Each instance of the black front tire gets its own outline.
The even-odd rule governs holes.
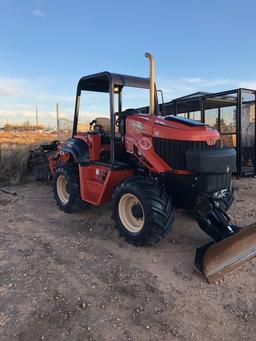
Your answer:
[[[59,207],[59,209],[67,213],[72,213],[80,209],[85,205],[82,200],[80,194],[79,171],[77,164],[66,164],[56,170],[53,179],[53,191],[57,206]],[[66,200],[63,200],[63,195],[60,194],[60,190],[58,188],[58,181],[60,180],[60,176],[66,183]]]
[[[113,217],[116,225],[121,235],[130,243],[134,245],[151,245],[156,243],[163,239],[172,228],[172,226],[174,219],[174,208],[172,204],[171,199],[163,187],[157,185],[150,179],[145,179],[144,177],[134,176],[121,183],[115,190],[112,197],[112,201]],[[131,231],[131,228],[127,226],[123,223],[124,219],[121,218],[122,212],[120,208],[120,203],[122,202],[122,198],[128,195],[137,198],[143,212],[143,226],[137,231]],[[139,214],[136,213],[137,207],[134,207],[134,215]]]

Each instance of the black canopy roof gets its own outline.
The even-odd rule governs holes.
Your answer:
[[[204,109],[211,109],[221,107],[233,106],[237,104],[237,93],[238,89],[234,89],[236,90],[231,90],[223,92],[215,93],[211,93],[199,92],[184,96],[165,103],[165,110],[166,114],[182,113],[196,111],[200,111],[202,106],[201,101],[203,98],[204,102]]]
[[[125,86],[150,89],[150,79],[148,78],[136,77],[127,75],[112,73],[105,71],[105,72],[89,75],[81,78],[78,84],[78,89],[79,91],[83,90],[101,92],[108,92],[110,85],[116,85],[121,87]]]

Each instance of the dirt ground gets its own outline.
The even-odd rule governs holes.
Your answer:
[[[162,242],[155,246],[143,248],[137,248],[129,245],[119,237],[112,220],[110,206],[91,208],[72,215],[60,212],[55,205],[50,186],[31,182],[7,189],[18,192],[17,198],[0,192],[0,341],[23,340],[29,341],[44,340],[171,340],[256,340],[256,259],[249,261],[241,268],[216,284],[209,285],[203,279],[193,272],[193,260],[196,247],[206,243],[208,239],[189,215],[181,211],[176,212],[176,218],[173,230]],[[236,200],[230,212],[234,223],[245,225],[256,221],[256,179],[244,179],[236,182]]]

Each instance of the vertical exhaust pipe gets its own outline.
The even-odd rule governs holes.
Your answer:
[[[150,104],[149,115],[154,115],[155,109],[155,77],[154,72],[155,66],[154,59],[151,53],[146,52],[145,55],[145,57],[149,59],[150,63]]]

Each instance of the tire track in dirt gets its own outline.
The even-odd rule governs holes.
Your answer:
[[[191,218],[183,212],[177,212],[175,225],[173,230],[164,241],[152,247],[138,248],[127,244],[119,237],[112,220],[109,205],[87,209],[74,215],[64,214],[56,209],[50,187],[31,183],[15,188],[19,198],[6,203],[6,196],[0,198],[0,243],[1,269],[0,278],[1,312],[0,317],[1,340],[59,340],[243,340],[255,340],[256,335],[255,318],[256,297],[255,276],[256,261],[252,260],[239,270],[217,284],[210,285],[192,272],[192,267],[195,248],[209,240],[197,227]],[[231,213],[237,220],[242,219],[234,215],[238,212],[245,215],[244,221],[250,222],[256,209],[251,199],[256,197],[255,183],[248,180],[242,186]]]

